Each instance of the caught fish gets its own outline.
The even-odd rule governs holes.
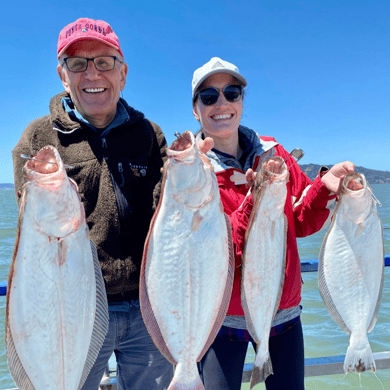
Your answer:
[[[320,294],[330,315],[350,337],[349,344],[344,363],[344,373],[351,372],[375,371],[376,367],[367,335],[374,327],[377,317],[383,288],[384,276],[384,252],[382,226],[376,207],[376,201],[363,174],[355,173],[345,177],[342,184],[339,201],[330,227],[325,237],[321,247],[319,259],[319,273],[318,277]],[[359,181],[363,188],[359,190],[349,190],[348,185],[351,180]]]
[[[211,165],[206,156],[199,152],[193,134],[187,131],[176,140],[167,150],[168,159],[164,166],[162,195],[151,225],[145,245],[141,271],[140,291],[141,309],[145,323],[156,345],[168,360],[176,366],[174,376],[168,390],[184,389],[199,390],[204,389],[198,372],[197,363],[209,348],[220,328],[226,314],[231,294],[234,269],[230,222],[224,213],[220,198],[218,184]]]
[[[10,372],[17,386],[22,390],[75,390],[81,388],[97,356],[108,330],[108,309],[105,288],[94,244],[88,237],[89,233],[85,218],[84,209],[80,199],[76,183],[68,178],[58,151],[52,145],[41,149],[36,157],[39,161],[32,159],[27,162],[25,166],[27,180],[23,189],[19,214],[16,241],[8,278],[5,327],[7,358]]]
[[[281,157],[275,156],[265,161],[256,177],[254,192],[254,204],[247,228],[242,259],[242,269],[241,298],[248,330],[257,345],[257,350],[250,384],[250,388],[263,381],[273,372],[269,351],[269,337],[271,326],[279,305],[284,282],[286,250],[287,224],[287,219],[284,213],[287,191],[286,185],[289,177],[289,172]],[[265,165],[270,159],[281,163],[280,173],[274,173],[265,169]]]

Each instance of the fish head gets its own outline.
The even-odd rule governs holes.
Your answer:
[[[262,164],[260,171],[256,175],[254,191],[253,193],[255,203],[257,204],[265,198],[268,205],[268,209],[270,210],[269,217],[272,220],[276,219],[284,211],[285,199],[287,192],[287,186],[286,186],[289,176],[289,172],[287,166],[282,157],[278,156],[275,156],[266,158]],[[280,199],[284,199],[284,201],[280,201]]]
[[[272,156],[274,157],[269,157],[264,160],[261,166],[260,170],[257,174],[255,184],[256,188],[262,186],[266,182],[272,183],[273,182],[287,182],[289,177],[289,172],[287,166],[282,157],[278,156]]]
[[[194,134],[190,131],[186,131],[177,138],[177,139],[173,141],[169,148],[167,148],[167,155],[168,159],[178,163],[185,164],[191,164],[194,160],[199,152],[196,144]]]
[[[26,173],[27,182],[24,187],[24,192],[23,197],[28,206],[28,211],[31,216],[31,221],[46,235],[61,238],[79,229],[85,221],[84,209],[81,202],[76,183],[68,177],[59,153],[55,147],[51,146],[46,146],[40,150],[36,156],[25,164],[24,169]]]
[[[164,167],[164,188],[168,191],[165,187],[167,182],[167,177],[169,176],[170,193],[174,200],[180,203],[183,203],[192,208],[196,208],[206,203],[214,196],[216,192],[219,194],[218,187],[216,183],[216,179],[212,165],[206,155],[200,151],[196,142],[195,137],[191,131],[186,131],[175,140],[167,150],[167,161]]]
[[[354,173],[347,175],[344,179],[341,185],[340,196],[340,202],[343,202],[346,218],[357,224],[362,223],[367,217],[371,213],[372,207],[375,207],[371,192],[368,187],[368,184],[364,174],[355,172]],[[364,187],[358,190],[352,189],[351,181],[356,181]]]
[[[266,179],[279,180],[285,180],[285,177],[289,174],[287,166],[284,160],[281,156],[273,156],[265,159],[262,164],[261,168],[262,174],[268,178]]]

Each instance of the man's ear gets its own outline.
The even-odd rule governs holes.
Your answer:
[[[63,68],[59,63],[57,66],[57,72],[65,89],[66,92],[70,93],[69,83],[68,83],[65,72],[64,73]]]
[[[126,63],[123,63],[120,70],[121,79],[120,82],[120,90],[123,91],[125,87],[128,70],[128,67]]]

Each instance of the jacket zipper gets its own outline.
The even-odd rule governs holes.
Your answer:
[[[124,183],[125,185],[125,180],[123,172],[123,167],[121,162],[118,162],[118,170],[121,176],[122,181],[121,184],[118,184],[119,187],[123,187]]]

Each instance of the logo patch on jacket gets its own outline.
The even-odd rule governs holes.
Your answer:
[[[142,177],[146,176],[147,172],[147,166],[143,165],[139,165],[133,164],[129,162],[129,165],[132,170],[134,175],[139,177],[142,176]]]

